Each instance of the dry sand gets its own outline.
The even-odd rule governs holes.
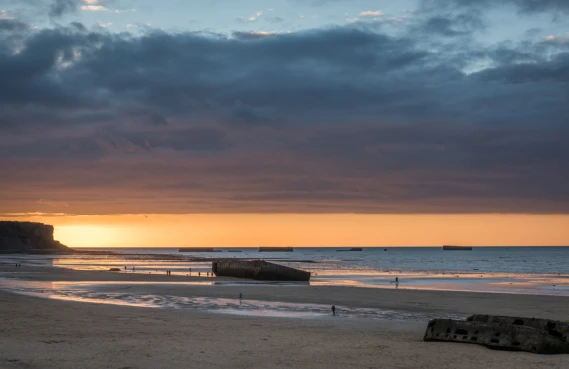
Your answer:
[[[53,300],[0,292],[0,369],[19,368],[33,369],[102,368],[130,369],[157,368],[435,368],[520,368],[569,368],[569,355],[543,356],[526,353],[493,351],[476,345],[421,342],[427,322],[333,318],[315,319],[248,317],[183,310],[154,309]],[[465,314],[476,313],[510,314],[561,319],[569,319],[569,298],[561,297],[429,291],[369,289],[347,287],[205,286],[160,286],[159,293],[186,296],[209,296],[234,297],[241,291],[250,299],[338,304],[356,307],[371,307],[429,312],[436,311]],[[188,281],[189,277],[153,275],[119,274],[108,272],[81,272],[52,268],[22,268],[16,271],[13,267],[0,265],[0,276],[16,279],[52,281],[95,281],[124,280],[147,281]],[[140,286],[141,291],[157,293],[156,286]]]

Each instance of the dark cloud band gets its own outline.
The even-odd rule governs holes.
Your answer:
[[[68,204],[64,211],[77,213],[186,212],[446,212],[507,212],[568,213],[569,195],[564,184],[569,180],[569,129],[566,123],[569,112],[569,55],[568,44],[528,41],[518,45],[483,47],[451,41],[459,30],[453,18],[422,26],[429,43],[408,35],[395,37],[368,28],[342,27],[288,34],[266,35],[236,34],[228,36],[152,31],[138,36],[91,31],[79,24],[36,31],[12,20],[0,20],[0,159],[3,173],[9,173],[2,182],[3,194],[11,194],[1,205],[1,213],[36,211],[41,199]],[[448,38],[438,41],[442,32]]]

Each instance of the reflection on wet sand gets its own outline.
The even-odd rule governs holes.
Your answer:
[[[134,285],[151,283],[120,283],[108,282],[104,283],[82,282],[37,282],[0,280],[0,289],[17,293],[61,300],[156,308],[183,309],[190,309],[205,312],[257,316],[308,318],[317,318],[330,317],[330,305],[252,300],[237,298],[233,299],[212,297],[190,297],[139,293],[127,291]],[[336,316],[346,318],[359,318],[393,320],[423,320],[438,317],[455,317],[450,314],[432,314],[379,309],[351,307],[336,305]],[[189,284],[172,282],[163,284]]]

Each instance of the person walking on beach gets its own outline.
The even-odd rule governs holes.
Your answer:
[[[336,314],[336,309],[335,305],[332,305],[331,309],[333,314],[334,317]]]
[[[397,278],[396,276],[395,281],[396,288],[398,288],[399,282],[398,276]]]

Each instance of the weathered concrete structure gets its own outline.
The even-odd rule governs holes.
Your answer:
[[[212,263],[212,270],[216,276],[226,276],[240,278],[245,278],[259,280],[290,281],[309,281],[311,273],[304,271],[260,260],[246,261],[248,260],[230,260],[226,261],[217,261]]]
[[[179,252],[221,252],[221,250],[219,250],[209,247],[185,247],[183,248],[179,248]]]
[[[443,245],[443,250],[452,251],[471,251],[472,249],[472,247],[468,246],[459,246],[447,245]]]
[[[567,342],[567,324],[551,320],[513,317],[494,317],[487,315],[474,315],[463,321],[448,319],[435,319],[430,321],[424,336],[424,341],[440,341],[473,343],[483,345],[493,349],[516,351],[525,351],[540,354],[554,354],[569,353],[569,342]]]
[[[259,247],[258,251],[261,252],[292,252],[294,251],[293,247]]]
[[[5,221],[0,221],[0,253],[19,253],[65,251],[72,251],[68,247],[53,239],[54,226],[48,224],[29,222]]]
[[[546,319],[519,317],[500,316],[484,315],[473,315],[467,318],[467,321],[492,324],[525,326],[540,330],[546,331],[552,336],[566,341],[569,340],[569,323],[568,323]]]

